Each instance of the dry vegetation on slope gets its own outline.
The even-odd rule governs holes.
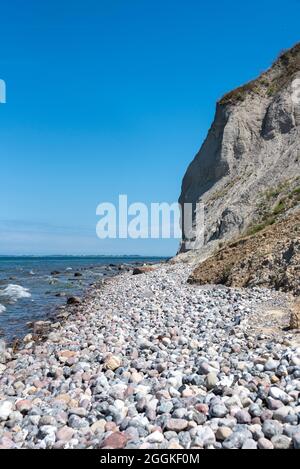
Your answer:
[[[300,273],[300,213],[299,212],[278,223],[267,227],[254,235],[243,238],[231,243],[199,265],[194,271],[189,279],[189,283],[208,284],[221,284],[238,287],[252,287],[256,286],[273,288],[298,295],[300,295],[299,277]]]
[[[291,78],[300,68],[300,45],[299,43],[289,50],[282,52],[279,57],[273,65],[270,70],[264,73],[257,79],[253,80],[223,96],[219,103],[222,105],[229,104],[235,104],[240,101],[243,101],[245,97],[249,92],[263,96],[272,96],[285,86],[287,85]]]

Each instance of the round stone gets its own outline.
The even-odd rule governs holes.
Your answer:
[[[183,419],[179,419],[169,418],[166,423],[166,424],[165,428],[170,431],[178,432],[182,431],[186,429],[188,425],[188,421]]]
[[[211,369],[210,365],[206,362],[205,361],[201,362],[199,366],[198,373],[201,375],[208,375],[210,373]]]
[[[90,427],[93,433],[100,433],[100,434],[105,432],[105,428],[106,422],[104,419],[100,419],[91,425],[91,427]]]
[[[230,436],[232,433],[232,432],[231,428],[227,427],[219,427],[216,433],[216,439],[219,441],[223,441],[230,437]]]
[[[49,425],[52,426],[56,426],[57,424],[55,417],[54,417],[50,415],[45,415],[39,418],[39,426]]]
[[[222,404],[215,404],[210,410],[211,416],[217,418],[222,418],[226,416],[228,411],[227,412],[227,408]]]
[[[299,432],[294,434],[292,440],[293,441],[293,445],[294,449],[300,449],[300,430]]]
[[[270,359],[265,363],[264,367],[265,371],[274,371],[278,368],[279,364],[280,363],[271,359]]]
[[[157,410],[159,414],[160,413],[162,414],[166,413],[170,413],[171,412],[173,408],[173,404],[172,401],[168,400],[170,401],[165,401],[161,402]]]
[[[228,449],[241,449],[243,445],[246,440],[251,439],[252,436],[250,431],[245,430],[241,430],[243,431],[236,431],[231,434],[232,435],[223,442],[223,448]]]
[[[218,381],[218,379],[216,373],[211,372],[207,374],[206,381],[206,386],[208,390],[212,390],[216,385]]]
[[[257,445],[259,449],[264,450],[273,450],[274,448],[274,447],[270,440],[269,440],[265,438],[260,438],[258,441]]]
[[[216,438],[214,433],[210,427],[203,426],[197,429],[196,437],[194,440],[193,444],[194,444],[202,448],[207,447],[212,445],[216,442]]]
[[[284,391],[277,387],[274,386],[270,388],[269,395],[274,399],[279,400],[284,402],[288,400],[289,399],[288,395]]]
[[[257,443],[252,439],[248,439],[243,443],[242,448],[243,449],[249,450],[253,450],[257,449]]]
[[[251,404],[249,408],[249,412],[252,417],[260,417],[262,413],[262,410],[260,406],[256,404]]]
[[[31,410],[32,406],[32,402],[28,400],[21,400],[17,402],[16,405],[17,410],[23,414],[26,414]]]
[[[300,367],[300,356],[294,355],[293,354],[290,360],[290,363],[291,365],[296,367]]]
[[[235,418],[236,418],[238,423],[241,424],[250,424],[251,422],[251,417],[249,413],[245,410],[241,410],[235,414]]]
[[[156,431],[147,436],[145,440],[150,443],[160,443],[164,441],[164,437],[163,433],[159,431]]]
[[[283,428],[281,424],[277,421],[271,420],[267,420],[263,423],[262,430],[266,438],[270,439],[270,440],[275,436],[281,435],[283,432]]]
[[[278,450],[289,449],[291,446],[292,440],[286,436],[284,435],[277,435],[272,438],[271,441],[274,447],[274,449]]]
[[[182,407],[183,408],[179,408],[173,411],[172,416],[174,418],[178,418],[182,419],[182,418],[186,417],[187,413],[187,409]]]
[[[285,422],[286,417],[289,415],[291,409],[288,407],[284,407],[284,406],[274,411],[273,418],[274,420],[278,420],[280,422]]]
[[[188,419],[194,422],[198,425],[202,425],[206,422],[207,418],[205,414],[197,411],[195,408],[194,410],[189,412],[188,415]]]
[[[1,401],[0,404],[0,421],[4,421],[8,419],[9,416],[13,409],[13,403],[7,400],[5,401]]]
[[[127,440],[127,438],[125,434],[120,432],[115,432],[105,438],[101,445],[101,448],[106,449],[121,449],[125,447]]]
[[[67,426],[63,426],[65,427],[62,427],[57,431],[56,436],[57,440],[64,441],[62,442],[67,442],[71,440],[74,434],[74,429],[71,428]]]
[[[114,371],[120,367],[122,363],[122,360],[117,356],[110,356],[105,360],[104,364],[107,370],[108,369]]]

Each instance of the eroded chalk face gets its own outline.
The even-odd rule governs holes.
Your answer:
[[[300,105],[300,78],[296,78],[292,83],[292,102],[296,105]]]

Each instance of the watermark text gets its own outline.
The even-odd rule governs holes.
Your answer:
[[[117,206],[110,202],[99,203],[95,213],[100,217],[96,227],[96,231],[98,238],[103,239],[177,239],[179,240],[184,239],[188,249],[198,249],[203,246],[204,232],[204,205],[199,203],[194,205],[190,203],[186,203],[182,205],[176,202],[172,203],[163,202],[147,204],[140,202],[136,202],[129,204],[127,195],[119,195]]]
[[[6,102],[6,84],[4,80],[0,79],[0,104],[5,104]]]

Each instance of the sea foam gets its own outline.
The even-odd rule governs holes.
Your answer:
[[[4,305],[0,304],[0,314],[6,310],[6,309]]]
[[[10,284],[4,289],[0,290],[0,297],[4,298],[6,300],[11,302],[15,302],[23,298],[27,298],[31,297],[31,295],[27,288],[22,287],[22,286],[11,284]]]

